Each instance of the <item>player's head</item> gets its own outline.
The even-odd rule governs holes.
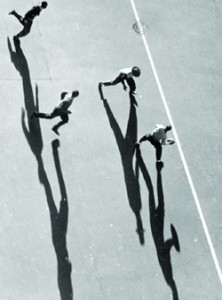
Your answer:
[[[72,97],[78,97],[79,95],[79,91],[78,90],[74,90],[73,92],[72,90]]]
[[[166,132],[171,130],[172,128],[172,126],[171,125],[167,125],[165,128],[165,130]]]
[[[41,6],[44,10],[48,5],[49,4],[45,1],[44,0],[41,4]]]
[[[136,77],[139,77],[141,73],[141,71],[139,67],[135,66],[132,68],[132,75]]]

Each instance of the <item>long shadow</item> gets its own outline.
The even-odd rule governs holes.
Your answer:
[[[60,146],[58,138],[52,142],[53,156],[59,184],[60,188],[61,196],[60,207],[59,212],[55,211],[54,206],[50,209],[52,229],[52,235],[53,243],[57,257],[58,265],[58,283],[61,296],[63,300],[73,299],[73,292],[71,278],[71,273],[72,267],[70,262],[67,248],[66,243],[66,238],[68,222],[68,202],[66,189],[61,169],[61,166],[59,158],[58,147]]]
[[[145,243],[144,238],[144,231],[141,216],[141,208],[142,206],[141,201],[140,188],[137,176],[133,166],[133,158],[135,151],[135,144],[137,140],[137,118],[135,105],[136,101],[134,96],[130,94],[130,109],[128,122],[125,137],[123,135],[119,125],[116,120],[112,112],[107,100],[103,100],[104,106],[112,129],[116,140],[121,157],[127,193],[129,204],[136,218],[137,228],[137,232],[139,236],[140,244],[142,245]]]
[[[21,74],[24,94],[24,99],[25,111],[23,108],[21,118],[22,128],[28,144],[37,161],[39,181],[43,185],[45,192],[48,205],[50,212],[52,239],[58,263],[58,284],[61,297],[62,300],[69,300],[73,299],[73,291],[71,281],[71,264],[68,258],[68,253],[66,247],[66,236],[68,220],[68,208],[67,195],[59,161],[58,150],[58,142],[54,141],[52,144],[53,150],[53,155],[61,192],[60,211],[58,213],[54,200],[50,183],[47,176],[42,158],[43,142],[40,124],[38,119],[29,120],[31,119],[29,117],[34,110],[38,110],[39,106],[38,93],[38,85],[35,86],[35,97],[34,97],[31,83],[30,74],[27,61],[18,41],[14,41],[15,51],[12,50],[12,46],[8,38],[8,44],[11,60],[17,70]],[[25,120],[25,114],[27,114],[27,126]]]
[[[136,156],[138,165],[141,171],[149,193],[149,206],[150,218],[151,230],[153,238],[157,253],[158,260],[164,277],[172,292],[173,300],[179,300],[176,284],[173,277],[173,273],[171,261],[171,257],[170,252],[173,245],[179,253],[180,249],[178,238],[176,231],[173,225],[171,224],[172,239],[164,240],[164,221],[165,213],[164,196],[163,192],[161,171],[163,167],[163,164],[157,164],[157,186],[158,204],[155,203],[154,191],[150,175],[146,167],[142,157],[140,148],[136,148]]]

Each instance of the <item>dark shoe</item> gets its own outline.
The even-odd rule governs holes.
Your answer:
[[[177,251],[180,252],[180,246],[178,236],[176,231],[173,225],[171,223],[171,231],[173,243],[174,246]]]
[[[138,142],[135,143],[135,148],[139,148],[140,147],[140,143]]]
[[[161,165],[162,163],[163,165],[163,161],[159,160],[157,160],[156,163],[157,164]]]
[[[58,131],[56,130],[59,130],[55,127],[53,127],[52,130],[58,135],[60,135]]]
[[[164,164],[161,160],[157,160],[159,161],[156,161],[156,168],[158,172],[159,170],[159,172],[163,169],[164,165]]]
[[[130,91],[129,93],[133,95],[137,95],[136,91]]]
[[[13,11],[9,12],[9,15],[14,15],[15,14],[15,10],[11,10]]]

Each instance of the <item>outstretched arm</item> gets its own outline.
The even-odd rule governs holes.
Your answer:
[[[141,143],[147,140],[148,140],[148,134],[145,135],[139,139],[140,140],[136,142],[136,146],[139,147]]]

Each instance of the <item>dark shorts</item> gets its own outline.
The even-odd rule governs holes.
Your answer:
[[[23,25],[28,28],[31,28],[33,21],[30,19],[24,18],[23,21]]]
[[[133,92],[136,90],[136,85],[134,80],[131,76],[131,78],[126,78],[127,83],[130,88],[130,91]]]
[[[161,143],[152,136],[152,134],[148,134],[147,136],[147,140],[154,146],[157,147],[161,147]]]
[[[63,113],[60,111],[56,109],[55,108],[51,115],[54,117],[60,116],[62,120],[62,121],[67,122],[68,122],[69,118],[67,113]]]

